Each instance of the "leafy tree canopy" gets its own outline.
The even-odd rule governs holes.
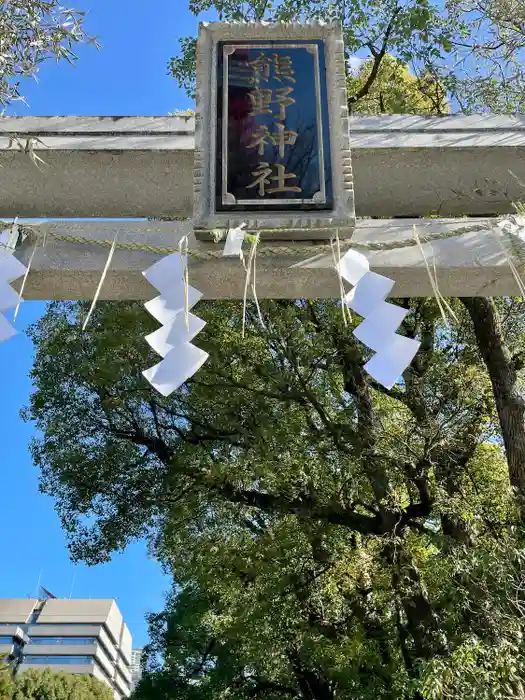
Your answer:
[[[407,64],[387,53],[375,73],[376,62],[370,58],[362,64],[356,75],[350,75],[348,81],[349,107],[352,114],[372,115],[387,114],[419,114],[440,115],[450,113],[450,107],[447,101],[445,88],[430,73],[416,77],[411,73]]]
[[[310,699],[478,698],[489,679],[491,698],[502,698],[522,681],[520,662],[513,662],[523,629],[516,595],[523,574],[518,505],[510,488],[492,391],[466,304],[454,303],[458,322],[446,327],[433,300],[402,301],[410,310],[402,332],[423,338],[422,349],[399,387],[385,392],[362,369],[368,355],[343,324],[341,312],[333,302],[265,302],[262,311],[266,330],[261,329],[255,309],[249,308],[247,337],[241,338],[241,304],[220,302],[202,304],[197,312],[209,322],[199,341],[211,358],[185,389],[166,400],[153,392],[140,373],[155,360],[143,339],[156,325],[139,304],[100,304],[85,333],[80,330],[86,304],[54,303],[32,332],[37,350],[33,376],[35,391],[28,414],[43,434],[32,446],[42,476],[41,489],[55,498],[74,558],[102,562],[131,539],[149,534],[152,548],[177,583],[164,613],[153,617],[147,675],[136,697],[196,698],[295,697]],[[491,307],[503,323],[501,334],[509,353],[523,341],[523,302],[502,299]]]
[[[202,302],[197,312],[209,323],[197,341],[211,359],[179,392],[164,400],[145,383],[140,370],[156,362],[143,337],[158,326],[139,304],[99,304],[86,331],[81,330],[86,303],[53,303],[31,332],[36,348],[33,395],[26,415],[42,433],[31,448],[41,475],[41,491],[54,497],[74,559],[97,564],[134,539],[148,536],[152,552],[175,580],[164,611],[150,618],[151,643],[145,655],[146,673],[135,694],[136,700],[245,700],[249,698],[319,700],[495,700],[524,697],[523,626],[523,522],[525,518],[525,400],[522,393],[524,300],[475,298],[451,301],[456,318],[445,324],[433,299],[397,300],[409,311],[400,332],[422,340],[422,349],[399,385],[389,392],[373,382],[363,368],[370,354],[353,337],[334,301],[269,301],[262,304],[263,330],[255,309],[249,304],[246,337],[242,337],[241,303]],[[189,7],[197,14],[216,8],[222,19],[338,17],[343,23],[349,55],[365,51],[370,57],[357,76],[349,76],[350,108],[357,113],[447,113],[447,108],[521,110],[519,8],[512,8],[513,27],[506,25],[502,0],[472,9],[458,1],[433,6],[428,0],[339,2],[194,0]],[[194,38],[187,37],[170,69],[191,93],[194,76]],[[517,49],[498,63],[495,36]]]
[[[434,3],[428,0],[358,0],[352,3],[341,0],[249,0],[242,2],[227,0],[190,0],[190,9],[197,17],[214,9],[223,21],[267,20],[272,21],[303,21],[307,19],[334,19],[342,23],[348,55],[369,56],[375,73],[388,53],[410,66],[412,72],[418,80],[424,99],[433,101],[435,109],[442,104],[441,88],[446,89],[453,111],[510,113],[523,112],[525,108],[525,6],[522,0],[490,0],[483,2],[472,0],[448,0]],[[169,63],[168,70],[192,96],[194,88],[195,66],[195,37],[188,36],[180,39],[180,52]],[[429,85],[440,89],[436,95]]]
[[[12,677],[11,669],[9,665],[5,663],[0,663],[0,700],[12,700],[12,698],[14,687],[14,683]]]
[[[113,700],[113,695],[110,689],[98,679],[89,676],[60,672],[55,672],[48,668],[40,669],[29,669],[22,673],[18,673],[13,681],[10,666],[4,665],[0,668],[0,700]]]

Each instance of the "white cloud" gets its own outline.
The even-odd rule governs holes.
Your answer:
[[[351,56],[348,61],[350,72],[355,76],[359,71],[366,59],[360,58],[356,56]]]

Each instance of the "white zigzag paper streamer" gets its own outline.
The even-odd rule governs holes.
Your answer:
[[[19,295],[10,285],[14,280],[24,275],[26,271],[26,267],[13,255],[12,251],[6,248],[9,238],[10,230],[0,232],[0,342],[7,340],[16,334],[16,329],[3,317],[3,312],[15,307],[22,301]]]
[[[163,359],[160,363],[144,371],[143,375],[152,386],[164,396],[168,396],[198,371],[207,359],[209,355],[191,343],[192,339],[205,327],[205,322],[189,312],[186,319],[185,307],[186,295],[189,310],[202,298],[201,292],[188,285],[186,291],[182,272],[187,263],[186,257],[177,252],[163,258],[143,273],[147,280],[160,291],[160,296],[146,303],[145,307],[163,326],[146,337],[148,343]]]
[[[347,306],[365,319],[353,332],[356,338],[376,353],[364,368],[373,378],[388,389],[392,388],[404,371],[412,361],[420,346],[420,342],[397,334],[396,331],[408,312],[407,310],[384,301],[394,285],[394,281],[370,271],[367,258],[354,250],[348,250],[337,265],[338,273],[354,287],[345,297]]]

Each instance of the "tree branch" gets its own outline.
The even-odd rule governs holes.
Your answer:
[[[394,11],[385,32],[381,49],[378,51],[371,42],[367,44],[374,58],[374,62],[370,73],[362,88],[360,89],[356,95],[350,97],[348,101],[350,105],[357,102],[368,94],[377,77],[380,66],[383,59],[386,54],[389,40],[395,25],[395,21],[401,10],[401,6],[397,5]]]
[[[516,488],[522,500],[522,518],[525,518],[525,507],[523,503],[525,496],[525,399],[518,385],[518,375],[509,350],[504,340],[498,315],[493,300],[489,298],[474,297],[461,299],[471,318],[478,347],[487,369],[491,382],[505,447],[511,485]]]
[[[204,652],[201,660],[199,664],[191,672],[187,677],[187,681],[192,679],[199,675],[202,671],[208,659],[214,648],[216,643],[216,639],[212,638],[208,644]]]
[[[395,511],[388,510],[383,508],[372,517],[334,505],[320,505],[312,497],[295,498],[291,499],[281,495],[276,495],[248,489],[240,489],[230,484],[218,484],[210,488],[232,503],[236,503],[257,508],[270,513],[286,513],[345,527],[366,534],[384,535],[395,531],[399,532],[408,525],[413,518],[429,517],[433,501],[429,498],[421,503],[409,505],[406,509]]]
[[[293,697],[300,697],[299,692],[293,688],[271,681],[255,680],[256,686],[247,693],[251,697],[256,697],[260,695],[265,694],[269,691],[286,695],[289,695]]]

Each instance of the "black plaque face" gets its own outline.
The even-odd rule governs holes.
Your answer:
[[[293,211],[330,210],[333,206],[328,115],[326,91],[324,45],[322,41],[270,42],[251,42],[242,43],[224,42],[218,44],[216,211]]]

